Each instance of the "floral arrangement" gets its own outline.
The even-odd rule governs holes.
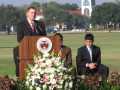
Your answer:
[[[92,76],[84,76],[86,75],[77,76],[77,78],[76,87],[74,87],[78,90],[120,90],[120,73],[118,72],[113,72],[109,74],[111,75],[107,78],[109,79],[102,79],[102,77],[97,74]]]
[[[56,54],[52,52],[51,54],[47,53],[43,54],[39,53],[35,55],[34,56],[34,63],[32,65],[28,65],[28,67],[26,71],[26,83],[25,81],[27,88],[28,86],[30,90],[55,90],[53,89],[57,90],[59,89],[64,90],[66,87],[67,89],[68,90],[72,88],[73,81],[72,83],[72,75],[68,72],[71,72],[72,69],[68,68],[70,69],[64,67],[64,62],[59,55]]]
[[[12,78],[11,80],[8,76],[1,77],[0,75],[0,90],[13,90],[14,84],[15,86],[15,82]]]
[[[112,72],[110,75],[109,79],[108,80],[109,83],[113,86],[120,86],[120,73],[118,72]]]

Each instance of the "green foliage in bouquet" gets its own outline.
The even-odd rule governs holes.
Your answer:
[[[12,90],[29,90],[29,89],[25,84],[25,80],[20,81],[22,80],[17,80],[15,83],[14,89]]]
[[[100,86],[98,90],[111,90],[111,88],[110,84],[106,81],[102,81]]]

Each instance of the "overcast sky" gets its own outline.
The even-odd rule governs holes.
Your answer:
[[[22,5],[29,4],[34,1],[41,2],[43,2],[41,3],[48,1],[46,2],[51,1],[56,1],[60,3],[77,3],[78,4],[80,0],[0,0],[0,4],[6,4],[4,5],[8,4],[12,4],[16,6],[21,6]],[[111,2],[112,1],[112,2],[116,0],[97,0],[95,1],[97,2],[95,3],[100,4],[104,2]],[[119,0],[119,1],[120,1],[120,0]]]

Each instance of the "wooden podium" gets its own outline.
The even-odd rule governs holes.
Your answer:
[[[19,46],[19,61],[20,59],[19,66],[19,79],[21,80],[25,79],[25,71],[27,64],[29,64],[33,63],[33,55],[38,52],[37,47],[37,40],[41,38],[42,37],[44,36],[25,36],[23,40],[21,42]],[[59,40],[57,36],[50,36],[52,37],[48,37],[52,42],[52,50],[53,48],[55,52],[58,53],[60,49],[60,44]]]

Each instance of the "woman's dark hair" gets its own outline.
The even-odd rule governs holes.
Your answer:
[[[59,36],[61,40],[62,41],[63,41],[63,37],[62,34],[58,33],[54,33],[56,34],[53,36]]]

